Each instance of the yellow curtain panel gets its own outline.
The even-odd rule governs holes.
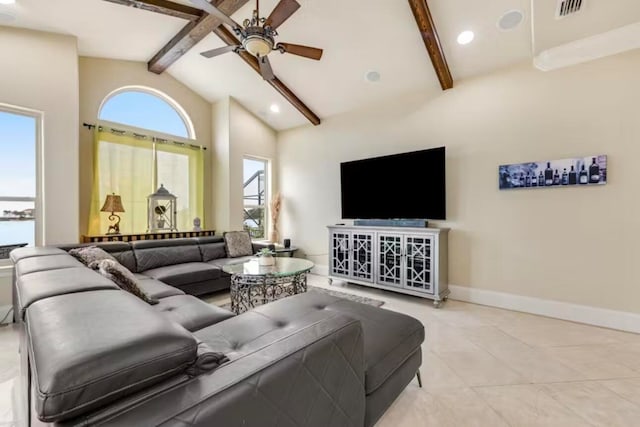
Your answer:
[[[179,231],[187,231],[193,229],[193,221],[195,217],[203,218],[203,154],[200,150],[168,143],[157,143],[152,140],[138,137],[134,135],[113,133],[96,127],[94,143],[94,179],[89,222],[89,235],[98,235],[106,233],[109,223],[108,219],[109,213],[99,212],[108,194],[120,194],[125,212],[121,214],[120,232],[124,234],[133,233],[142,233],[147,231],[147,197],[162,184],[177,197],[178,215],[177,227]]]

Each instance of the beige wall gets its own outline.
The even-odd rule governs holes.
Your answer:
[[[230,230],[230,182],[229,178],[230,162],[230,141],[229,136],[230,116],[230,98],[226,98],[213,105],[212,112],[213,141],[212,148],[212,159],[213,169],[212,173],[213,203],[213,212],[214,228],[218,230],[218,234],[226,230]]]
[[[234,99],[229,98],[221,101],[214,105],[213,112],[214,139],[215,191],[216,220],[215,227],[219,235],[225,231],[242,229],[243,223],[243,160],[245,156],[249,156],[269,160],[272,173],[269,190],[271,194],[276,190],[277,175],[273,171],[277,170],[277,137],[275,131],[245,109]]]
[[[231,148],[230,152],[231,166],[229,173],[230,185],[230,208],[231,214],[230,229],[235,230],[243,229],[243,160],[245,156],[255,157],[269,160],[271,170],[277,170],[277,135],[275,131],[244,108],[237,102],[231,98],[230,107],[230,134]],[[272,194],[277,188],[272,184],[277,181],[277,176],[272,173],[268,193]]]
[[[636,264],[640,256],[640,199],[638,195],[638,163],[640,159],[640,51],[634,52],[544,74],[526,64],[472,80],[457,82],[457,87],[434,98],[419,94],[404,98],[378,109],[331,118],[318,127],[303,127],[279,134],[279,156],[280,188],[284,196],[282,232],[319,264],[327,265],[327,225],[340,222],[339,162],[348,160],[439,146],[447,146],[447,220],[433,224],[450,227],[449,274],[451,284],[624,311],[640,312],[640,271]],[[608,185],[600,187],[551,189],[539,191],[498,191],[497,167],[501,164],[581,156],[606,153],[609,157]]]
[[[44,205],[42,211],[43,245],[77,241],[78,206],[78,67],[76,37],[72,37],[0,26],[0,55],[3,59],[0,68],[0,103],[35,110],[43,114],[41,174],[41,189]]]
[[[198,143],[208,148],[205,157],[205,170],[204,203],[205,211],[203,227],[211,227],[213,223],[213,209],[211,165],[212,128],[211,123],[211,104],[184,85],[166,73],[159,75],[148,72],[146,63],[82,57],[79,59],[80,81],[80,122],[95,123],[103,100],[112,92],[125,86],[144,86],[158,90],[166,94],[182,106],[193,122]],[[93,177],[93,141],[91,132],[84,128],[80,133],[80,217],[79,226],[80,234],[85,234],[87,229]]]

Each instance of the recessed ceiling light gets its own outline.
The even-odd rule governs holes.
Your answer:
[[[522,22],[524,18],[523,12],[519,10],[510,10],[501,16],[497,23],[498,28],[503,31],[507,31],[512,30],[519,26]]]
[[[15,4],[16,0],[0,0],[0,5],[8,5]]]
[[[276,104],[272,104],[270,107],[270,111],[274,113],[279,113],[280,111],[280,107]]]
[[[376,83],[380,81],[381,79],[381,75],[378,71],[372,70],[368,71],[365,75],[365,80],[372,83]]]
[[[460,33],[457,38],[457,42],[462,45],[465,45],[469,43],[473,40],[475,36],[473,32],[468,30]]]

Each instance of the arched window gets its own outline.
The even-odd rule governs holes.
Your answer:
[[[197,143],[193,125],[183,108],[168,96],[154,89],[136,86],[130,86],[116,90],[107,96],[99,109],[94,146],[94,184],[88,233],[94,235],[110,232],[132,234],[147,232],[189,231],[193,229],[194,220],[203,216],[203,150]],[[177,216],[169,222],[163,215],[150,212],[147,203],[149,195],[155,192],[161,185],[177,198],[173,206]],[[116,217],[106,206],[113,206],[106,201],[119,195],[122,223],[112,223]]]
[[[165,94],[150,88],[135,86],[129,86],[117,90],[108,95],[102,104],[98,115],[99,119],[157,132],[189,139],[195,139],[195,135],[191,121],[186,113],[179,104]]]

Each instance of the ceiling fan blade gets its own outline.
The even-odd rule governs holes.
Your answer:
[[[289,43],[278,43],[276,48],[288,53],[312,59],[316,60],[320,60],[323,54],[323,50],[321,49],[300,45],[293,44]]]
[[[269,26],[274,29],[276,29],[290,17],[300,8],[300,4],[295,0],[280,0],[280,1],[265,22],[265,26]]]
[[[241,29],[242,27],[236,22],[206,0],[190,0],[193,4],[197,6],[209,14],[216,17],[234,29]]]
[[[219,48],[214,49],[199,53],[204,57],[209,58],[210,58],[226,53],[232,51],[241,47],[242,46],[236,46],[232,45],[230,46],[226,46]]]
[[[260,68],[260,69],[263,79],[269,81],[274,79],[275,77],[274,73],[269,60],[268,56],[258,57]]]

